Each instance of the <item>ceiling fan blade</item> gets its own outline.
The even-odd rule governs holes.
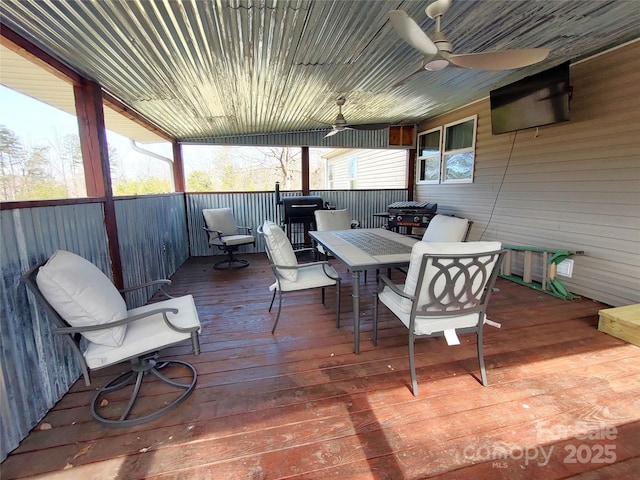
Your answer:
[[[334,135],[338,133],[341,130],[333,129],[331,131],[326,134],[324,138],[326,138]]]
[[[529,49],[519,49],[469,54],[453,54],[446,57],[449,62],[453,65],[463,68],[485,70],[505,70],[519,68],[534,64],[544,60],[548,55],[551,49],[543,48],[533,48]]]
[[[352,125],[348,125],[345,127],[351,129],[356,130],[378,130],[387,128],[392,124],[386,123],[374,123],[376,124],[370,124]]]
[[[392,85],[391,88],[392,90],[396,88],[404,85],[410,81],[413,77],[425,71],[425,69],[423,65],[421,68],[415,71],[407,76],[401,80]]]
[[[397,34],[406,42],[415,49],[422,53],[423,55],[431,57],[438,53],[438,48],[435,44],[424,32],[414,20],[408,16],[406,12],[402,10],[394,10],[389,12],[390,21]]]

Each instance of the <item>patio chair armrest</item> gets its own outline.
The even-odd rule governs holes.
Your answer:
[[[156,280],[150,281],[143,284],[133,286],[118,290],[121,293],[126,293],[140,289],[156,285],[160,285],[159,292],[167,298],[174,298],[165,291],[164,288],[166,286],[171,286],[171,280],[165,279],[160,279]]]
[[[249,234],[252,234],[252,228],[247,226],[237,226],[238,231],[239,230],[243,230]]]
[[[304,248],[295,249],[294,252],[295,254],[309,251],[311,252],[315,252],[317,251],[316,248],[310,247],[306,247]]]
[[[316,267],[314,266],[322,265],[325,275],[333,280],[337,280],[341,277],[334,277],[331,273],[327,271],[326,267],[331,265],[328,261],[315,261],[317,262],[312,262],[300,264],[294,266],[286,265],[281,265],[273,264],[272,267],[276,273],[276,277],[278,277],[277,270],[281,269],[286,270],[299,270],[305,268]]]
[[[140,314],[130,316],[126,318],[119,320],[96,325],[77,327],[57,327],[54,329],[54,333],[59,334],[81,333],[91,331],[97,331],[119,326],[126,325],[135,321],[143,319],[156,314],[162,314],[165,324],[173,330],[183,333],[190,333],[198,329],[200,327],[181,328],[171,323],[167,316],[168,313],[177,314],[179,310],[176,308],[164,308],[160,307]]]
[[[384,275],[378,275],[378,293],[382,292],[385,286],[389,287],[394,293],[404,298],[406,298],[412,301],[415,299],[415,296],[407,293],[400,289],[397,285],[393,283],[391,279]]]
[[[322,265],[324,274],[329,278],[336,281],[340,279],[339,275],[337,276],[332,275],[331,272],[327,271],[327,266],[331,266],[330,262],[326,261],[314,261],[316,262],[311,262],[297,265],[299,269],[304,268],[312,267],[320,265]]]
[[[222,239],[222,232],[217,230],[211,229],[206,226],[202,229],[206,231],[206,232],[216,234],[218,239]]]

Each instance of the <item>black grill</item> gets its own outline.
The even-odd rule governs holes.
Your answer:
[[[323,202],[321,197],[315,196],[295,196],[291,197],[283,197],[282,201],[284,213],[284,223],[287,224],[297,223],[314,222],[315,220],[314,211],[323,208]]]
[[[425,228],[436,213],[437,209],[437,203],[433,204],[426,202],[403,201],[405,202],[396,202],[388,205],[387,212],[389,216],[388,225],[390,229],[395,229],[398,227],[416,227]]]

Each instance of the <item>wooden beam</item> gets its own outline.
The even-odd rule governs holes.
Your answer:
[[[170,142],[176,141],[176,138],[152,123],[141,115],[131,107],[122,102],[112,95],[106,92],[103,92],[103,102],[115,111],[127,118],[140,125],[144,128],[156,134],[162,138]]]
[[[110,255],[113,280],[116,287],[120,289],[124,288],[124,282],[118,236],[115,208],[110,175],[110,168],[102,99],[102,91],[100,85],[90,80],[84,80],[81,85],[75,86],[74,90],[81,148],[84,166],[87,195],[91,197],[104,197],[104,206],[105,226]]]
[[[173,173],[175,189],[176,192],[186,192],[185,185],[184,168],[184,164],[182,154],[181,146],[178,142],[174,141],[172,142],[173,152]]]
[[[301,147],[301,165],[302,187],[302,195],[309,195],[310,191],[310,154],[308,145]]]
[[[406,172],[407,178],[406,182],[407,186],[407,201],[414,201],[415,180],[416,162],[416,149],[408,149],[407,152],[407,168]]]

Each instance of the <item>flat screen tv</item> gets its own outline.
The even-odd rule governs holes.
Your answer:
[[[527,77],[508,85],[491,91],[490,98],[492,133],[498,134],[566,121],[570,120],[569,109],[569,104],[571,93],[569,74],[569,61],[555,67]]]

